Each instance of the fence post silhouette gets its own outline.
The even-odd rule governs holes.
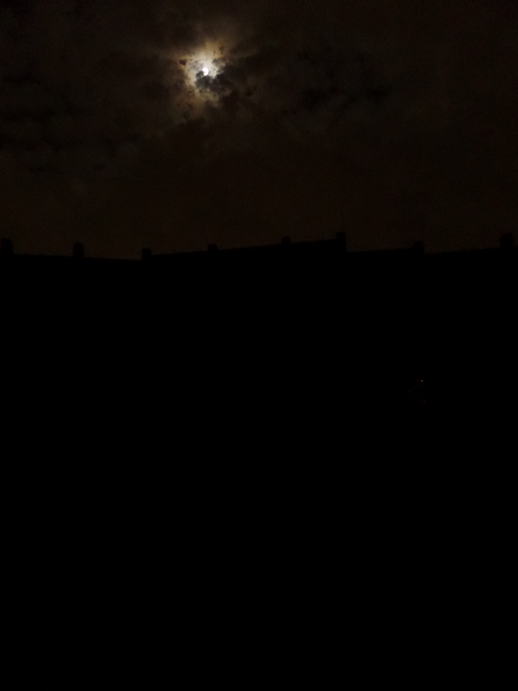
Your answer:
[[[12,257],[14,254],[14,250],[12,240],[5,238],[0,241],[0,257],[5,258]]]
[[[76,259],[81,260],[85,258],[85,247],[83,243],[77,242],[76,242],[73,247],[73,257]]]
[[[414,253],[419,256],[423,256],[425,254],[426,250],[424,242],[420,241],[417,241],[412,245],[411,250]]]
[[[344,252],[347,251],[347,246],[346,233],[344,232],[338,232],[336,235],[336,243],[339,250]]]
[[[507,233],[502,235],[500,239],[500,249],[504,251],[511,251],[515,249],[515,242],[514,237],[512,233]]]

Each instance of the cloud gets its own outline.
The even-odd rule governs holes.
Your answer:
[[[197,97],[204,93],[221,99],[223,109],[235,116],[261,112],[299,119],[299,126],[318,126],[320,120],[332,125],[332,113],[342,113],[349,103],[388,92],[387,86],[360,73],[357,51],[328,41],[324,47],[320,41],[324,28],[302,32],[304,18],[298,5],[290,2],[270,15],[261,3],[204,3],[151,1],[144,6],[138,2],[117,3],[112,0],[75,1],[55,0],[51,2],[13,3],[4,14],[2,45],[20,39],[13,58],[4,65],[5,73],[1,82],[0,120],[17,120],[29,139],[40,129],[42,138],[56,149],[81,146],[105,146],[107,159],[122,142],[161,136],[190,118],[217,116],[212,99],[205,110]],[[202,45],[210,41],[223,47],[225,69],[216,76],[199,74],[194,88],[187,83],[182,61],[193,57]],[[14,140],[12,124],[6,133],[4,141]],[[286,33],[286,22],[291,22],[290,32]]]
[[[516,216],[513,187],[518,138],[515,125],[518,60],[515,36],[517,17],[512,3],[477,0],[421,1],[303,2],[156,0],[30,0],[4,2],[0,11],[0,151],[4,168],[2,202],[8,209],[6,228],[28,242],[65,248],[81,233],[99,252],[132,253],[143,243],[165,248],[201,246],[208,240],[231,243],[260,241],[281,235],[292,217],[294,232],[306,236],[336,230],[344,214],[358,230],[358,246],[394,245],[412,240],[418,226],[429,243],[455,244],[455,231],[436,230],[440,226],[473,224],[473,238],[482,238],[498,205],[503,223],[510,224]],[[194,85],[186,77],[186,65],[206,44],[223,48],[219,74],[199,75]],[[40,219],[45,214],[54,234],[39,234]],[[467,200],[483,184],[487,191],[474,206]]]

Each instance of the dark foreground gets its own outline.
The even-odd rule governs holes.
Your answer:
[[[159,659],[167,661],[167,674],[219,677],[242,688],[243,679],[266,683],[300,674],[317,686],[343,678],[395,679],[404,689],[451,680],[454,661],[459,679],[471,668],[481,678],[479,659],[486,660],[491,682],[510,643],[505,633],[513,585],[514,444],[502,450],[500,443],[516,424],[516,251],[512,249],[431,257],[418,251],[354,256],[332,243],[323,246],[114,262],[81,259],[4,257],[0,262],[1,318],[2,483],[4,503],[5,610],[13,608],[8,640],[20,647],[18,671],[30,667],[22,636],[32,635],[41,654],[30,658],[41,676],[60,651],[52,676],[104,679],[106,660],[148,684]],[[485,446],[482,440],[495,412],[499,423]],[[489,655],[488,637],[499,652],[496,666]],[[454,440],[443,433],[451,426],[457,433]]]
[[[18,375],[57,377],[65,369],[70,387],[87,387],[95,381],[94,395],[113,385],[115,396],[123,390],[138,397],[142,386],[151,402],[163,395],[170,404],[201,418],[219,417],[226,409],[230,426],[242,424],[249,410],[250,418],[309,420],[316,416],[338,421],[351,412],[376,410],[417,414],[427,410],[508,409],[515,405],[517,253],[509,237],[500,249],[429,256],[419,247],[398,252],[348,253],[342,237],[332,241],[312,244],[284,244],[275,247],[167,256],[144,254],[141,262],[86,259],[78,246],[73,257],[31,257],[14,255],[5,244],[0,264],[4,348],[17,342],[10,358],[16,359]]]

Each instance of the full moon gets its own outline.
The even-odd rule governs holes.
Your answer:
[[[208,59],[202,59],[199,63],[200,71],[204,76],[215,77],[218,73],[218,69],[216,65],[212,60]]]
[[[188,81],[189,85],[199,91],[199,82],[200,78],[204,78],[215,79],[222,71],[224,64],[223,53],[221,47],[208,45],[196,51],[190,56],[181,61]]]

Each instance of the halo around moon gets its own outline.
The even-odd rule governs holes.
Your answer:
[[[223,48],[215,43],[213,44],[207,44],[194,51],[179,62],[183,68],[187,85],[196,92],[198,96],[208,96],[210,89],[204,89],[203,86],[209,84],[211,79],[216,79],[223,71],[225,62]]]

